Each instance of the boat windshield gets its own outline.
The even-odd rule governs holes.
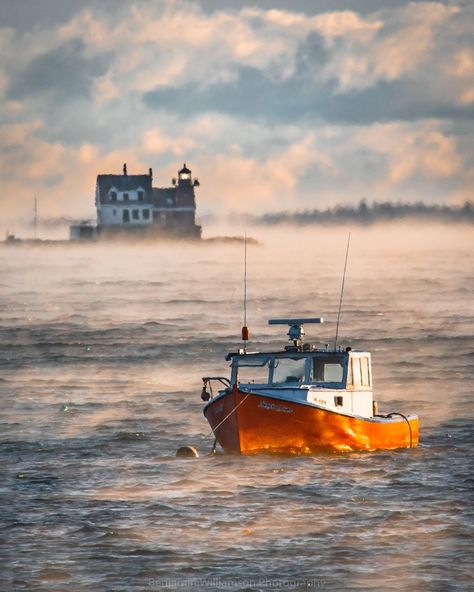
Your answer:
[[[284,385],[297,383],[304,384],[307,380],[311,383],[332,388],[342,387],[345,379],[345,370],[347,363],[347,356],[323,352],[315,355],[310,353],[301,356],[301,352],[293,356],[286,354],[252,355],[234,356],[232,363],[232,370],[231,383],[269,385]]]
[[[275,358],[274,365],[273,382],[274,384],[292,382],[303,382],[305,377],[305,368],[306,358],[299,357],[297,358]]]
[[[244,384],[268,384],[270,358],[247,358],[245,359],[239,359],[238,364],[238,382]]]
[[[341,356],[326,356],[322,357],[314,357],[313,362],[313,373],[312,382],[331,384],[342,382],[344,377],[345,358]]]

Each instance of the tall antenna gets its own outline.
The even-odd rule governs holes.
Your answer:
[[[244,342],[244,353],[246,350],[246,346],[249,339],[249,330],[247,324],[247,233],[245,233],[244,244],[244,297],[243,302],[244,312],[242,332],[242,339]]]
[[[345,260],[341,290],[340,298],[339,307],[336,326],[336,332],[334,345],[334,349],[336,352],[338,338],[340,318],[343,298],[347,265],[348,257],[350,242],[351,233],[349,231],[347,242],[347,246],[346,251]]]
[[[36,241],[37,237],[37,198],[35,194],[34,201],[34,238]]]
[[[244,245],[244,326],[248,325],[247,324],[247,235],[245,232]]]

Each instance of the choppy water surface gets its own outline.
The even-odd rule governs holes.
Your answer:
[[[382,229],[353,233],[341,330],[341,343],[372,350],[375,394],[383,411],[417,412],[421,418],[420,447],[412,450],[305,457],[208,455],[212,445],[200,398],[201,376],[226,372],[225,353],[237,347],[242,315],[242,245],[98,245],[0,248],[0,421],[1,503],[0,526],[0,590],[130,591],[180,589],[213,590],[467,590],[472,582],[472,475],[469,461],[473,443],[472,370],[472,252],[465,231],[440,228],[428,231]],[[266,319],[279,315],[323,315],[328,324],[306,328],[311,341],[324,343],[333,339],[345,247],[345,231],[291,231],[266,236],[264,246],[249,248],[249,317],[255,348],[284,344],[282,328],[266,326]],[[181,444],[196,444],[202,453],[198,460],[175,460],[175,452]]]

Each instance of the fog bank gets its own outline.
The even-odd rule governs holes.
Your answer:
[[[347,205],[340,205],[322,210],[314,209],[308,209],[300,211],[290,211],[272,212],[257,216],[249,216],[249,219],[256,223],[265,225],[288,224],[300,225],[353,223],[360,224],[372,224],[380,222],[404,220],[419,221],[430,221],[446,223],[457,222],[474,223],[474,205],[470,202],[466,202],[461,206],[437,205],[426,204],[422,202],[414,203],[406,203],[376,202],[369,204],[363,199],[357,206]]]

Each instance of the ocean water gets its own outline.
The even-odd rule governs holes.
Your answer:
[[[445,591],[472,589],[472,522],[473,369],[472,234],[464,227],[387,227],[353,230],[340,329],[340,343],[372,351],[375,395],[382,411],[418,412],[422,424],[418,449],[309,456],[209,456],[213,441],[201,408],[201,376],[228,373],[224,355],[238,347],[242,313],[243,245],[186,243],[31,246],[0,246],[0,591],[302,590]],[[347,229],[286,229],[255,235],[263,244],[248,247],[248,315],[253,348],[282,347],[286,338],[281,327],[268,327],[266,319],[281,315],[322,315],[325,325],[306,328],[308,341],[322,344],[333,341]],[[199,447],[200,459],[175,459],[176,449],[185,443]]]

